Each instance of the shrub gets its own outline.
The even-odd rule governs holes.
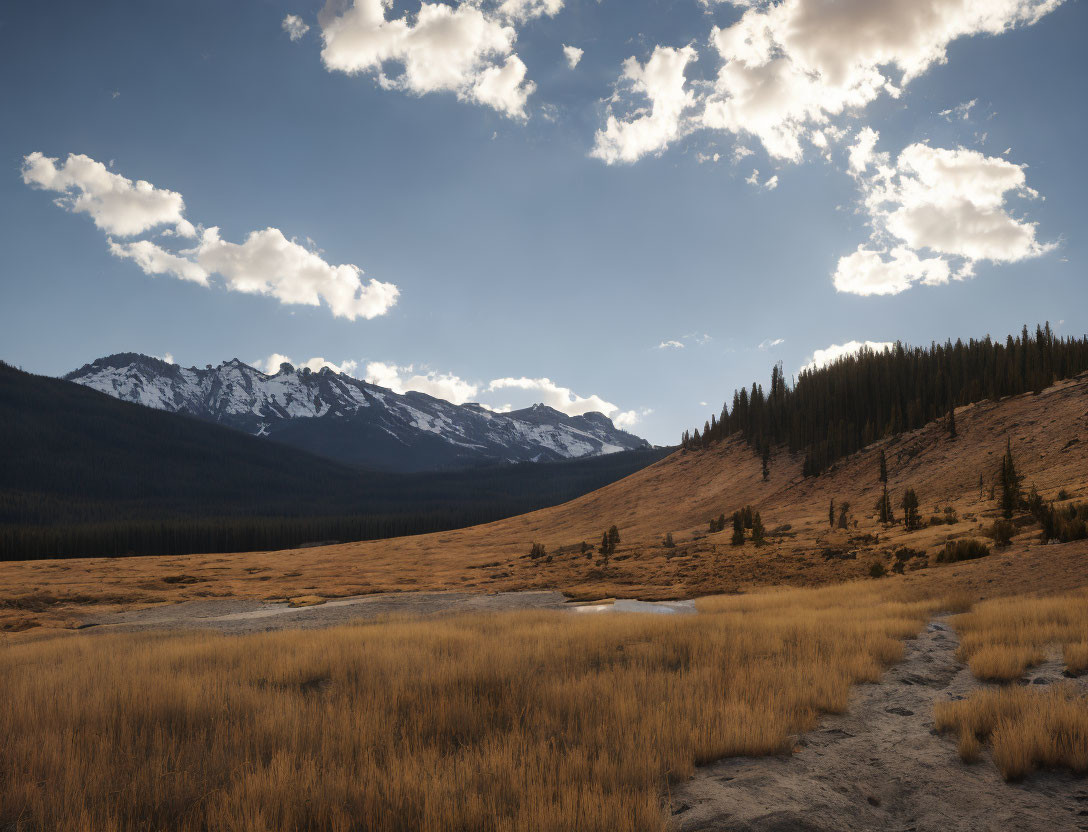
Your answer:
[[[1065,488],[1061,488],[1058,493],[1057,498],[1060,501],[1069,500],[1071,495]]]
[[[544,544],[534,542],[531,546],[529,557],[535,559],[542,557],[546,555],[546,549]]]
[[[977,539],[960,539],[953,541],[948,541],[943,550],[937,554],[937,563],[951,563],[984,557],[991,554],[989,547]]]
[[[883,563],[876,561],[871,564],[869,571],[870,577],[876,579],[883,577],[888,573]]]

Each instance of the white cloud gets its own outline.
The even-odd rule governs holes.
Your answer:
[[[176,362],[172,353],[167,352],[159,359],[168,364],[175,364]]]
[[[24,183],[30,186],[63,194],[55,203],[69,211],[89,214],[98,228],[110,234],[133,236],[165,224],[180,226],[177,232],[182,233],[193,228],[183,220],[184,204],[181,194],[158,188],[143,180],[133,181],[110,171],[105,165],[81,154],[69,154],[64,163],[58,166],[58,160],[35,151],[23,159],[22,176]]]
[[[625,61],[621,82],[625,82],[631,93],[643,96],[649,101],[649,108],[637,108],[629,119],[617,119],[611,112],[611,105],[605,128],[597,131],[591,155],[610,164],[618,162],[633,162],[650,153],[660,153],[685,130],[680,121],[683,112],[694,104],[695,98],[693,91],[685,89],[686,81],[684,71],[688,64],[698,59],[693,47],[674,48],[658,46],[645,64],[640,64],[633,55]]]
[[[612,417],[612,421],[616,427],[625,430],[629,429],[638,423],[645,417],[651,415],[654,411],[650,408],[644,408],[640,410],[630,410],[621,412]]]
[[[1026,184],[1025,168],[1000,157],[990,157],[969,148],[944,149],[918,143],[906,147],[892,165],[886,154],[873,154],[871,145],[858,156],[865,156],[864,164],[855,165],[853,150],[850,160],[863,191],[863,204],[873,227],[871,241],[839,260],[833,282],[838,290],[862,294],[898,294],[917,282],[933,285],[972,276],[976,261],[1010,263],[1038,256],[1054,248],[1036,240],[1037,224],[1012,216],[1007,205],[1008,194],[1034,200],[1039,195]],[[866,175],[870,160],[876,160],[874,173]],[[924,250],[934,256],[922,256]]]
[[[834,362],[843,357],[856,354],[864,348],[876,352],[881,352],[890,349],[895,345],[891,342],[858,341],[854,340],[841,345],[833,344],[824,349],[817,349],[802,368],[802,371],[818,369]]]
[[[380,0],[357,0],[348,7],[346,0],[328,0],[318,18],[324,44],[321,55],[327,70],[349,74],[368,73],[374,75],[381,86],[421,95],[439,91],[453,92],[461,99],[486,104],[513,118],[525,118],[525,103],[536,87],[525,79],[525,65],[512,50],[518,33],[503,21],[504,17],[553,13],[563,4],[554,0],[507,0],[508,10],[494,17],[470,1],[457,6],[423,2],[415,16],[386,19],[389,5]],[[385,74],[386,63],[401,64],[402,72],[394,77]]]
[[[963,120],[968,120],[970,116],[970,111],[977,103],[977,99],[974,99],[960,104],[952,108],[944,110],[938,113],[945,118],[950,122],[954,117]]]
[[[309,31],[310,26],[304,22],[300,16],[292,14],[287,14],[282,22],[282,28],[288,35],[291,41],[298,41]]]
[[[339,364],[329,361],[322,357],[313,357],[298,365],[288,356],[277,353],[273,353],[261,362],[257,362],[257,367],[269,375],[273,375],[279,372],[281,364],[287,363],[296,368],[306,368],[316,373],[326,367],[337,373],[353,376],[359,364],[352,360],[346,360]]]
[[[682,342],[675,340],[668,340],[660,342],[656,349],[682,349],[686,346]]]
[[[850,170],[856,173],[865,172],[873,158],[874,149],[879,138],[879,133],[868,126],[858,132],[855,143],[849,149],[849,164]]]
[[[777,175],[773,175],[766,180],[761,184],[759,181],[759,173],[758,169],[753,169],[752,174],[744,180],[746,183],[758,188],[762,188],[768,190],[774,190],[778,184],[778,179]]]
[[[616,405],[606,401],[596,395],[584,397],[575,394],[570,388],[562,387],[547,378],[522,378],[504,378],[492,380],[487,388],[489,392],[512,388],[532,391],[539,396],[541,402],[559,411],[571,416],[579,415],[593,411],[600,412],[609,417],[619,409]]]
[[[561,11],[564,5],[564,0],[503,0],[498,9],[500,14],[514,21],[525,21],[544,16],[553,17]]]
[[[90,214],[98,226],[112,235],[131,236],[167,223],[173,225],[159,236],[174,238],[199,236],[195,247],[173,251],[146,239],[120,243],[109,236],[108,247],[114,256],[133,260],[146,275],[168,274],[207,286],[213,273],[220,275],[229,290],[272,296],[285,304],[326,305],[334,315],[352,320],[385,314],[396,302],[399,292],[395,285],[372,279],[363,283],[362,270],[353,264],[330,265],[319,254],[287,238],[276,227],[251,232],[241,245],[222,240],[216,226],[199,231],[183,217],[184,203],[180,194],[156,188],[146,181],[135,182],[107,170],[105,166],[85,156],[70,155],[63,166],[37,152],[24,158],[23,179],[29,185],[66,194],[57,203],[70,210]]]
[[[120,244],[111,238],[107,241],[111,254],[117,257],[133,260],[144,273],[150,275],[171,274],[179,278],[204,285],[208,285],[208,274],[200,265],[190,260],[172,253],[147,240],[139,240]]]
[[[833,136],[834,120],[848,112],[861,110],[882,95],[898,98],[903,87],[935,64],[944,63],[948,45],[957,39],[980,34],[996,35],[1020,25],[1031,25],[1061,4],[1061,0],[781,0],[705,0],[709,2],[728,2],[745,9],[739,20],[725,28],[714,26],[708,41],[721,63],[716,78],[693,96],[681,99],[675,90],[670,98],[678,105],[662,112],[653,129],[654,142],[629,143],[623,161],[662,151],[668,143],[700,127],[756,138],[771,157],[799,162],[803,155],[803,142],[810,141],[822,149]],[[605,133],[616,132],[611,125],[638,124],[643,116],[618,121],[611,112]]]
[[[369,383],[388,388],[399,394],[411,391],[419,392],[460,405],[474,399],[479,391],[478,386],[450,373],[444,374],[429,370],[422,373],[414,373],[412,365],[403,366],[377,361],[366,364],[365,380]]]
[[[575,69],[580,61],[584,54],[584,50],[578,47],[569,45],[563,45],[562,49],[566,61],[570,69]]]
[[[759,344],[757,348],[762,351],[764,351],[780,345],[785,342],[785,338],[776,338],[774,339],[766,339]]]
[[[903,246],[896,246],[889,251],[868,249],[863,244],[854,252],[839,259],[833,279],[834,286],[839,291],[862,295],[894,295],[905,291],[915,282],[920,281],[928,285],[947,283],[952,273],[948,262],[941,257],[921,258],[913,251]]]

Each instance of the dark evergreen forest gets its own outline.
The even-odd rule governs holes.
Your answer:
[[[0,463],[0,560],[134,554],[166,555],[289,548],[316,542],[364,540],[452,529],[489,521],[564,502],[628,475],[664,457],[669,450],[634,451],[566,462],[493,467],[434,474],[396,474],[362,471],[276,443],[184,416],[126,403],[66,381],[27,374],[0,362],[0,431],[4,440]]]
[[[1088,337],[1057,338],[1048,323],[1031,333],[1025,325],[1019,337],[934,343],[927,348],[897,344],[882,353],[866,349],[820,368],[804,370],[792,385],[786,382],[780,363],[773,368],[768,392],[758,383],[735,392],[731,407],[727,404],[700,429],[684,433],[681,444],[686,450],[701,448],[737,433],[757,452],[765,455],[782,445],[791,453],[804,453],[804,475],[818,475],[836,461],[882,438],[918,428],[936,419],[949,418],[951,433],[955,430],[951,411],[955,406],[1029,392],[1037,392],[1054,383],[1088,370]]]

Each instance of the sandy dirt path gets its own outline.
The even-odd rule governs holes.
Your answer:
[[[953,739],[934,734],[933,707],[936,701],[964,697],[979,684],[955,658],[956,635],[943,619],[937,619],[917,638],[907,642],[904,660],[886,673],[881,684],[858,685],[852,693],[848,713],[823,719],[818,729],[797,739],[798,752],[788,757],[726,759],[698,770],[694,778],[672,793],[674,827],[684,832],[719,830],[823,832],[831,830],[895,830],[902,832],[933,832],[993,830],[1088,830],[1088,780],[1063,773],[1035,774],[1019,785],[1004,782],[987,754],[971,767],[960,762]],[[1027,673],[1027,684],[1051,684],[1063,680],[1060,662],[1052,661]],[[1088,688],[1083,678],[1076,684]]]

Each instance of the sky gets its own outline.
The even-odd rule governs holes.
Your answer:
[[[1062,336],[1088,332],[1085,156],[1088,5],[1084,0],[624,0],[329,1],[104,0],[4,5],[0,18],[0,358],[32,372],[60,375],[108,353],[139,352],[194,367],[239,358],[273,372],[281,361],[339,369],[378,384],[506,409],[541,401],[571,414],[597,409],[653,443],[672,443],[781,360],[787,377],[864,345],[1004,335],[1048,320]]]

